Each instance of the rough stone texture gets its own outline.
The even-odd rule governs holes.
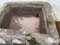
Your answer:
[[[33,7],[34,11],[32,10],[32,12],[31,13],[28,13],[28,14],[31,14],[32,13],[33,15],[35,15],[38,12],[35,9],[38,8],[38,10],[40,10],[40,11],[38,11],[39,17],[40,17],[40,33],[39,34],[37,33],[38,35],[32,34],[34,37],[36,37],[37,40],[43,43],[43,45],[58,45],[57,41],[56,43],[53,43],[53,44],[47,44],[46,41],[41,41],[41,40],[44,40],[47,39],[49,37],[53,39],[55,39],[53,41],[55,41],[59,39],[59,36],[55,26],[55,23],[52,16],[54,14],[52,13],[52,8],[50,4],[45,2],[35,2],[35,3],[31,2],[30,3],[7,3],[7,5],[5,6],[5,8],[0,15],[2,15],[0,19],[1,19],[1,23],[2,23],[1,26],[0,26],[1,28],[6,28],[9,29],[9,24],[10,24],[9,20],[11,20],[11,18],[10,17],[12,17],[13,13],[15,15],[16,14],[17,15],[18,14],[19,15],[20,14],[20,15],[22,14],[23,17],[23,14],[27,14],[27,12],[30,12],[25,10],[25,9],[28,9],[28,6],[30,9],[32,9]],[[0,33],[0,35],[2,38],[5,38],[5,39],[10,40],[11,38],[13,39],[13,38],[20,38],[21,36],[24,37],[21,35],[21,32],[15,30],[7,30],[7,33],[5,29],[1,30],[2,32]],[[21,10],[21,13],[19,13],[19,11],[17,11],[17,10],[20,10],[18,8],[15,7],[19,7],[22,8]],[[47,23],[47,20],[51,19],[52,23]],[[44,33],[45,35],[42,34],[42,36],[40,35],[40,33]],[[22,10],[24,8],[24,10],[23,13],[22,13]],[[5,18],[7,19],[5,23]],[[34,11],[36,11],[35,13]],[[32,12],[34,12],[33,14]],[[9,14],[11,14],[10,16]],[[7,24],[7,26],[5,24]],[[44,36],[47,35],[47,36]],[[13,9],[11,10],[11,9]],[[26,11],[26,13],[25,12]],[[42,11],[40,12],[40,11]],[[9,13],[9,12],[11,12]],[[4,17],[2,18],[2,17]],[[9,18],[9,20],[8,19]],[[50,18],[48,19],[48,18]],[[6,22],[8,22],[6,23]],[[13,36],[13,35],[15,35]],[[7,37],[9,37],[7,38]],[[25,8],[24,7],[25,7]],[[14,10],[13,10],[14,9]],[[16,10],[15,9],[16,9]],[[40,9],[41,9],[41,10]],[[30,10],[31,11],[31,10]],[[40,13],[40,14],[39,13]],[[4,30],[4,31],[3,30]],[[41,37],[41,38],[40,38]]]

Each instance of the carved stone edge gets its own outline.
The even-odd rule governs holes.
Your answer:
[[[14,7],[14,5],[17,6],[16,4],[18,4],[18,7],[20,5],[21,7],[22,4],[26,6],[30,5],[34,7],[37,6],[39,9],[39,7],[43,7],[44,15],[46,27],[48,34],[49,35],[53,38],[59,39],[59,37],[55,24],[55,22],[52,15],[53,15],[52,10],[52,6],[47,2],[23,2],[19,3],[15,2],[8,2],[10,3],[5,3],[5,5],[3,7],[3,11],[1,11],[0,16],[1,14],[0,19],[1,20],[0,23],[2,21],[2,17],[7,13],[9,12],[11,7]],[[53,23],[48,25],[50,26],[47,26],[47,18],[51,18],[52,22]]]

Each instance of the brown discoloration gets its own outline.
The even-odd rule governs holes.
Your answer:
[[[58,33],[59,33],[59,39],[60,37],[60,21],[55,21]]]

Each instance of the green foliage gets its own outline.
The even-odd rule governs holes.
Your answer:
[[[31,45],[40,45],[33,36],[30,41],[29,39],[28,41],[30,44]]]
[[[27,34],[25,35],[27,36],[31,36],[31,34],[29,33]]]
[[[48,17],[47,20],[47,26],[48,26],[53,23],[53,21],[52,17]]]

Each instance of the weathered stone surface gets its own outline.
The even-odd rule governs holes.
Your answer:
[[[33,18],[31,18],[29,19],[29,17],[34,17],[34,20],[31,20],[34,21],[34,22],[32,23],[32,26],[29,26],[30,25],[24,26],[25,24],[23,23],[22,25],[23,25],[23,28],[26,30],[28,30],[27,34],[29,32],[31,32],[32,31],[32,29],[35,30],[35,28],[32,27],[35,27],[34,25],[35,25],[35,23],[37,23],[36,29],[38,27],[39,28],[39,31],[38,32],[33,32],[33,33],[31,33],[31,34],[33,37],[36,38],[36,41],[42,44],[42,45],[58,45],[58,43],[59,41],[57,41],[59,38],[59,36],[55,26],[55,23],[53,17],[51,16],[54,15],[52,14],[52,8],[50,4],[46,2],[35,2],[35,3],[31,2],[29,3],[27,2],[27,3],[7,3],[7,5],[4,7],[4,10],[0,13],[1,17],[0,18],[1,21],[0,21],[1,24],[0,25],[1,29],[0,29],[0,37],[6,40],[6,41],[9,41],[9,44],[11,42],[11,39],[17,38],[17,39],[24,39],[26,34],[25,33],[24,34],[21,32],[21,27],[20,27],[20,30],[19,29],[17,29],[16,30],[15,29],[13,30],[13,29],[11,29],[11,27],[8,26],[11,26],[10,23],[13,17],[13,14],[14,16],[20,16],[20,19],[21,17],[28,17],[29,20]],[[37,19],[37,21],[34,21],[36,19],[35,17],[39,17],[40,19]],[[26,24],[31,24],[31,21],[29,21],[29,23],[26,23]],[[24,27],[28,27],[29,26],[29,28],[26,29]],[[32,28],[31,31],[30,31],[30,28]],[[23,20],[23,21],[27,21],[27,20]],[[39,20],[41,21],[39,22]],[[31,14],[29,15],[29,14]],[[28,15],[27,15],[28,14]],[[31,15],[32,14],[32,15]],[[35,22],[35,23],[34,23]],[[39,22],[39,23],[38,22]],[[39,26],[38,26],[39,25]],[[18,26],[17,26],[18,27]],[[12,27],[13,28],[13,27]],[[37,30],[38,30],[38,29]],[[55,41],[55,42],[54,42]]]

